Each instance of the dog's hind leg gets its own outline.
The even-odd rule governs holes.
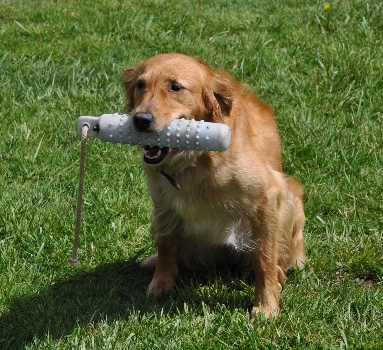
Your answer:
[[[155,269],[157,265],[158,259],[158,254],[154,254],[145,259],[140,262],[140,267],[144,269],[149,269],[147,270]]]

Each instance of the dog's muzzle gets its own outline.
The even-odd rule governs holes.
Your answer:
[[[134,114],[133,119],[133,123],[137,131],[142,132],[148,132],[150,127],[154,124],[155,120],[155,118],[152,113],[148,112],[139,111]]]
[[[148,164],[158,164],[163,161],[163,160],[169,152],[169,148],[165,147],[153,146],[146,146],[143,148],[144,152],[144,161]],[[135,129],[139,132],[150,132],[150,127],[155,123],[155,118],[153,114],[149,112],[140,111],[133,114],[133,122]]]
[[[165,147],[161,148],[157,146],[146,146],[143,148],[144,152],[144,161],[148,164],[158,164],[163,161],[163,160],[169,152],[169,148]]]

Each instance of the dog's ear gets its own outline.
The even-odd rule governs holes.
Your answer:
[[[236,84],[233,78],[229,74],[225,73],[220,73],[214,72],[210,80],[206,85],[203,91],[203,98],[205,106],[208,119],[212,118],[212,121],[218,122],[224,117],[228,117],[230,114],[235,93],[236,89]]]
[[[133,110],[134,108],[134,94],[136,83],[139,73],[138,69],[135,67],[130,67],[125,70],[121,76],[121,80],[123,85],[125,88],[127,99],[127,108]]]

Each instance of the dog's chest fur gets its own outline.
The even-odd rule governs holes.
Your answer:
[[[199,183],[192,186],[188,185],[183,189],[182,183],[180,191],[171,190],[163,196],[163,201],[181,220],[183,227],[181,235],[190,242],[193,241],[197,244],[207,245],[205,246],[228,244],[233,246],[239,250],[249,250],[255,247],[251,240],[251,232],[249,223],[244,212],[240,208],[245,207],[243,202],[248,200],[244,197],[239,199],[234,195],[230,196],[222,194],[217,184]]]

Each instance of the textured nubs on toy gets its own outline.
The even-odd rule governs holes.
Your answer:
[[[192,150],[218,151],[222,152],[228,148],[230,143],[231,135],[229,127],[224,124],[182,119],[173,120],[165,129],[160,132],[142,132],[136,131],[133,125],[131,116],[127,114],[105,114],[100,117],[84,116],[80,117],[78,121],[78,132],[81,136],[82,129],[84,125],[88,125],[89,129],[88,134],[89,137],[95,137],[107,142],[139,145],[143,146],[145,151],[145,162],[153,164],[159,163],[166,155],[170,148]]]

